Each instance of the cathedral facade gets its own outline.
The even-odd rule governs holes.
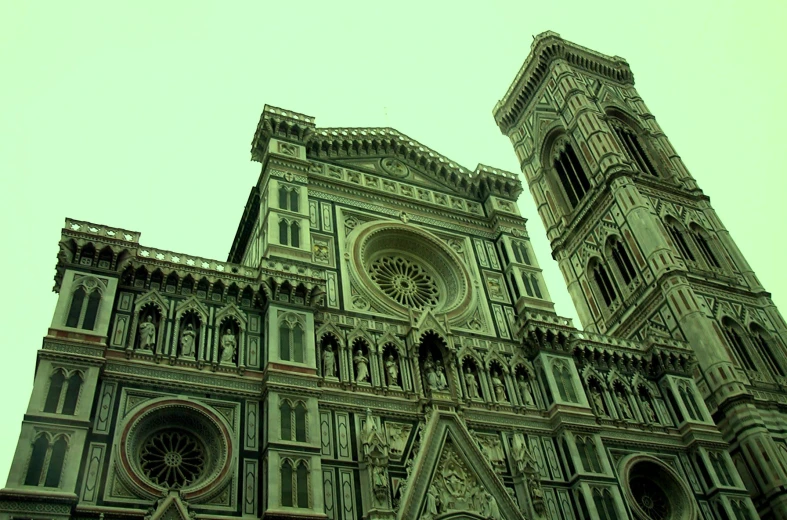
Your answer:
[[[312,117],[266,105],[252,141],[252,159],[262,164],[225,262],[143,246],[138,232],[68,219],[61,236],[56,272],[57,308],[39,354],[34,386],[6,486],[0,493],[0,519],[357,519],[742,520],[787,518],[786,323],[634,88],[633,76],[625,60],[592,52],[548,32],[535,38],[530,54],[494,113],[496,123],[512,144],[583,325],[582,330],[556,314],[516,203],[524,188],[519,175],[482,165],[471,171],[391,128],[319,128]]]

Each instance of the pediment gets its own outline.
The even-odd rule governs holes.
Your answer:
[[[187,506],[182,501],[176,491],[171,491],[167,497],[159,500],[155,509],[149,516],[150,520],[191,520]]]
[[[518,520],[524,518],[513,500],[508,494],[503,484],[464,425],[455,414],[435,411],[424,432],[424,440],[414,465],[414,469],[401,500],[397,519],[417,518],[434,520],[492,518],[500,520]]]

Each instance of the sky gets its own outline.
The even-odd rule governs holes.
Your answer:
[[[66,217],[138,231],[143,245],[225,261],[250,188],[256,182],[260,165],[250,162],[249,145],[265,103],[313,116],[318,127],[393,127],[473,171],[478,162],[518,173],[516,155],[493,121],[492,109],[507,89],[529,51],[533,36],[549,29],[598,52],[625,57],[633,69],[637,89],[778,306],[787,309],[787,286],[778,252],[787,214],[784,150],[787,125],[787,79],[782,56],[787,47],[787,2],[677,1],[646,2],[524,1],[459,3],[435,1],[368,2],[206,2],[190,1],[88,2],[75,0],[67,2],[0,2],[0,237],[5,245],[0,260],[6,294],[0,301],[0,328],[5,356],[0,365],[0,392],[5,420],[0,428],[0,486],[8,472],[33,383],[36,355],[51,320],[57,296],[52,290],[58,239]],[[557,312],[580,326],[528,190],[519,202]]]

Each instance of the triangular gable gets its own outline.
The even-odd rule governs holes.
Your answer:
[[[235,317],[238,321],[241,327],[245,330],[246,328],[246,317],[245,313],[238,308],[236,304],[230,303],[223,307],[216,313],[215,322],[217,323],[221,323],[223,318],[230,316]]]
[[[153,289],[136,300],[135,305],[135,311],[139,312],[146,304],[151,303],[158,307],[162,317],[166,316],[168,307],[166,300],[161,295],[158,290]]]
[[[422,518],[445,519],[454,517],[457,512],[472,513],[482,518],[497,518],[501,520],[516,520],[524,518],[513,500],[464,425],[455,414],[435,411],[424,432],[424,439],[399,507],[397,519]],[[430,509],[436,510],[438,514],[430,513]]]
[[[208,314],[208,310],[193,294],[192,296],[178,304],[176,308],[175,316],[178,317],[189,311],[193,311],[199,315],[205,324],[207,322]]]
[[[158,501],[156,508],[148,518],[151,520],[191,520],[187,506],[182,502],[177,491],[170,491],[168,496]]]

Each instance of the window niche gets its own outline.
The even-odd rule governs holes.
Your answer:
[[[84,379],[84,375],[78,370],[67,371],[62,368],[56,368],[53,372],[49,379],[49,384],[46,397],[43,408],[43,412],[67,415],[75,415],[82,386]]]
[[[284,398],[280,402],[280,439],[284,441],[308,442],[308,415],[306,403],[300,400],[294,401]]]
[[[656,177],[660,176],[644,149],[637,134],[633,130],[617,120],[612,120],[612,127],[615,134],[622,145],[622,147],[629,159],[634,162],[640,172]]]
[[[302,317],[294,313],[287,313],[279,317],[278,333],[279,339],[279,356],[280,360],[298,363],[304,363],[305,358],[304,345],[304,334],[305,328]]]
[[[56,488],[60,485],[68,444],[68,437],[62,434],[54,437],[42,432],[38,434],[32,445],[32,451],[25,476],[24,485],[31,486],[40,486]]]
[[[309,463],[304,459],[296,460],[286,458],[281,460],[280,467],[281,507],[310,508]]]
[[[772,375],[780,377],[785,377],[785,371],[782,364],[778,358],[776,352],[779,351],[771,346],[775,344],[774,339],[761,327],[755,323],[749,325],[749,336],[754,346],[760,357],[766,365]]]
[[[564,197],[570,211],[577,207],[584,198],[591,188],[589,179],[572,145],[565,136],[557,140],[553,147],[551,156],[552,160],[551,165],[561,186]]]
[[[281,218],[278,225],[279,233],[279,244],[296,248],[300,248],[300,226],[298,221],[289,219]]]
[[[434,332],[430,331],[422,335],[418,351],[419,355],[419,364],[421,368],[421,379],[424,391],[432,394],[439,393],[446,393],[451,392],[451,381],[445,364],[446,343],[444,339]]]
[[[731,347],[739,366],[744,369],[749,371],[753,371],[757,370],[749,351],[748,345],[745,344],[743,338],[745,334],[743,330],[738,323],[728,317],[723,317],[721,323],[723,333],[728,344]]]
[[[605,265],[597,258],[592,258],[588,264],[587,271],[593,283],[591,284],[594,288],[594,292],[599,295],[607,308],[612,307],[614,302],[616,302],[618,295],[617,291],[609,274]]]
[[[102,281],[94,277],[75,274],[74,279],[74,283],[71,288],[71,297],[65,322],[66,327],[88,330],[95,330],[99,309],[103,294],[107,287]]]
[[[633,281],[637,280],[638,275],[627,249],[622,240],[616,237],[610,237],[607,241],[605,249],[607,258],[612,260],[620,279],[625,287],[630,287]]]
[[[235,366],[242,364],[242,347],[244,344],[243,332],[244,326],[235,315],[229,315],[224,317],[217,316],[219,324],[216,330],[216,356],[220,365]]]
[[[553,383],[560,399],[564,403],[573,404],[579,402],[574,385],[574,380],[570,364],[569,362],[563,359],[553,359],[551,363],[551,370],[553,378]]]
[[[465,397],[469,400],[481,401],[485,400],[481,382],[479,377],[478,364],[474,358],[470,356],[466,356],[462,362],[462,375],[464,382]]]
[[[172,356],[184,359],[196,361],[204,358],[204,324],[206,321],[206,316],[201,312],[195,309],[182,310],[178,315],[177,327],[175,333],[176,343],[172,350]]]
[[[299,212],[300,203],[299,202],[299,188],[297,187],[281,183],[279,183],[278,194],[278,208],[294,212]]]
[[[367,385],[372,384],[371,361],[373,356],[369,342],[363,338],[359,337],[352,340],[350,353],[351,357],[351,364],[354,383]]]

